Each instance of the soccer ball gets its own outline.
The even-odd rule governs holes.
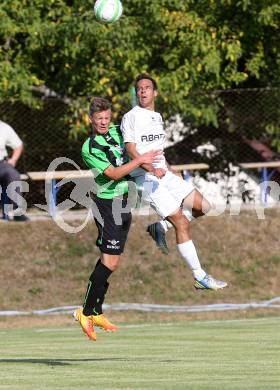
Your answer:
[[[120,0],[98,0],[95,2],[94,9],[94,13],[97,20],[106,23],[111,23],[115,22],[121,17],[123,9],[122,4]]]

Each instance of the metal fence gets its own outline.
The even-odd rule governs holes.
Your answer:
[[[225,171],[228,167],[229,163],[236,164],[242,162],[271,160],[278,158],[277,147],[278,138],[275,134],[278,128],[280,130],[280,111],[278,103],[280,95],[280,90],[274,89],[247,89],[245,90],[230,90],[213,92],[206,101],[209,105],[215,102],[217,107],[217,122],[216,126],[210,125],[203,125],[196,127],[190,123],[188,128],[182,129],[184,135],[180,141],[174,146],[169,147],[166,152],[170,160],[174,163],[179,163],[183,160],[194,162],[205,162],[209,164],[212,171]]]
[[[178,125],[176,121],[170,124],[169,129],[170,139],[165,152],[168,160],[171,164],[178,164],[196,162],[204,162],[210,165],[210,172],[223,172],[230,175],[230,167],[241,162],[266,161],[278,159],[277,146],[278,138],[275,134],[280,127],[279,90],[275,89],[248,89],[242,90],[216,91],[206,96],[206,104],[215,104],[217,109],[217,125],[194,125],[188,118]],[[19,172],[38,171],[45,171],[53,159],[63,156],[74,160],[81,168],[85,168],[82,162],[80,152],[82,144],[87,135],[81,134],[78,138],[74,139],[69,136],[69,124],[66,120],[69,108],[64,102],[54,98],[45,99],[40,109],[32,109],[18,102],[13,104],[0,103],[0,119],[12,126],[23,140],[25,147],[25,151],[18,164]],[[30,190],[26,197],[29,206],[38,203],[44,203],[44,182],[30,182]],[[71,188],[66,186],[60,193],[61,198],[65,197]],[[73,169],[73,167],[61,166],[60,169]],[[177,133],[177,139],[173,134]]]

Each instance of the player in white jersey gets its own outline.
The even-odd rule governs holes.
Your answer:
[[[218,290],[227,286],[226,282],[215,279],[206,273],[202,268],[194,245],[190,235],[190,220],[207,213],[210,209],[210,204],[194,186],[189,182],[184,181],[182,177],[172,172],[164,157],[159,164],[144,164],[130,174],[135,178],[136,185],[142,188],[142,198],[149,203],[164,220],[150,225],[148,231],[157,243],[161,247],[167,252],[167,248],[165,240],[165,233],[169,227],[173,225],[175,229],[177,246],[179,252],[192,271],[195,281],[194,286],[198,289],[207,289]],[[121,129],[129,156],[134,159],[140,154],[153,149],[164,149],[165,133],[161,115],[155,111],[155,99],[158,93],[156,81],[147,74],[141,74],[136,78],[135,87],[138,100],[138,105],[124,115],[121,125]],[[192,212],[183,212],[183,202]]]

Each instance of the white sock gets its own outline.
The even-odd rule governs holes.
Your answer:
[[[164,220],[159,221],[160,226],[162,227],[164,232],[166,233],[169,229],[173,227],[173,226],[168,220],[164,219]],[[189,210],[187,210],[187,209],[183,211],[184,216],[185,215],[189,222],[190,222],[195,219]]]
[[[174,226],[167,220],[165,219],[160,221],[159,222],[159,223],[165,233],[171,228]]]
[[[192,271],[194,278],[198,280],[202,280],[205,276],[206,275],[205,271],[201,268],[201,265],[194,245],[192,240],[179,244],[177,244],[177,247],[181,255],[186,262],[189,266]]]
[[[189,222],[190,222],[196,218],[192,215],[191,211],[187,210],[189,209],[184,209],[186,210],[183,210],[183,214],[185,215]]]

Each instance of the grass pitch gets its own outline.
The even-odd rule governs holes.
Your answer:
[[[63,328],[15,329],[0,329],[0,370],[1,374],[0,389],[19,390],[64,389],[95,390],[152,390],[221,389],[226,390],[235,389],[280,389],[280,344],[279,317],[270,317],[244,320],[192,321],[169,323],[123,324],[117,333],[98,332],[98,342],[91,342],[82,333],[78,324]]]

